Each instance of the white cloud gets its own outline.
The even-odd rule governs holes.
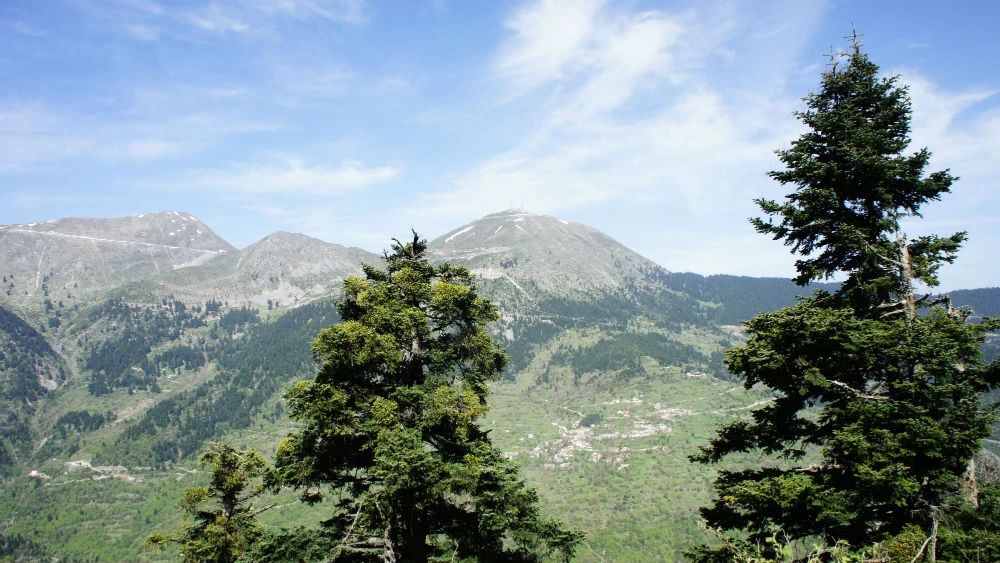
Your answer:
[[[801,93],[786,94],[782,77],[799,70],[794,55],[774,51],[773,44],[799,44],[816,21],[818,8],[755,12],[756,3],[700,2],[680,11],[627,12],[617,4],[539,2],[520,7],[506,23],[509,33],[490,65],[493,80],[506,86],[500,110],[516,105],[532,107],[540,115],[507,150],[449,178],[444,189],[422,195],[417,214],[436,225],[453,224],[511,206],[562,216],[586,213],[604,217],[598,228],[611,229],[622,222],[611,209],[628,209],[639,223],[658,225],[657,236],[671,243],[627,241],[637,250],[672,269],[705,272],[738,271],[765,274],[769,268],[792,264],[784,248],[753,233],[745,218],[758,213],[751,200],[774,190],[764,173],[778,164],[772,150],[796,136],[801,128],[792,115]],[[729,248],[723,259],[716,252]]]
[[[530,90],[554,80],[560,79],[571,67],[587,63],[588,54],[585,47],[592,37],[598,12],[603,4],[602,0],[563,1],[555,0],[545,0],[534,4],[527,4],[517,11],[507,20],[506,26],[513,34],[501,48],[495,63],[495,70],[502,77],[514,83],[522,91]]]
[[[704,194],[733,189],[726,182],[771,160],[771,149],[795,127],[787,106],[772,97],[721,91],[713,86],[703,52],[724,51],[734,29],[732,8],[713,4],[707,13],[617,12],[598,3],[542,2],[519,8],[506,24],[511,34],[500,48],[492,67],[497,79],[507,82],[515,96],[528,96],[528,89],[558,83],[557,90],[540,97],[546,113],[515,147],[452,179],[452,190],[429,195],[424,206],[457,214],[522,204],[539,211],[557,211],[604,201],[647,201],[698,209],[708,203]]]
[[[21,21],[11,22],[7,24],[10,27],[16,32],[22,35],[38,38],[42,38],[47,37],[47,33],[41,30],[36,27]]]
[[[10,103],[0,114],[0,174],[15,174],[76,159],[87,158],[109,161],[153,161],[184,154],[196,153],[226,137],[249,133],[277,130],[278,125],[223,114],[185,113],[163,117],[153,117],[146,115],[97,118],[91,115],[58,112],[38,103]]]
[[[649,202],[700,211],[729,203],[721,194],[731,195],[743,186],[732,186],[731,178],[761,175],[772,159],[772,150],[787,136],[794,124],[790,117],[778,117],[780,110],[760,102],[754,109],[773,116],[775,129],[764,135],[738,119],[747,106],[731,107],[719,93],[703,90],[693,90],[646,118],[632,121],[603,120],[580,123],[551,132],[543,142],[532,141],[485,162],[455,179],[451,190],[428,197],[424,205],[440,212],[468,216],[478,210],[524,205],[535,211],[553,212],[606,201]]]
[[[162,31],[155,26],[137,23],[128,23],[124,25],[125,30],[131,35],[136,38],[145,41],[154,41],[159,39]]]
[[[270,15],[286,14],[301,19],[307,19],[316,16],[332,21],[357,25],[366,22],[365,5],[364,0],[253,0],[247,4],[258,11]]]
[[[235,10],[220,7],[218,4],[211,4],[203,10],[196,12],[192,12],[185,14],[184,19],[192,25],[202,30],[213,32],[240,32],[245,31],[250,28],[250,23],[243,19],[242,14]]]
[[[120,143],[96,146],[93,151],[97,157],[106,159],[117,160],[123,159],[143,161],[160,159],[182,153],[187,149],[183,143],[158,139],[136,139]]]
[[[595,41],[591,55],[593,62],[583,83],[565,105],[554,112],[550,117],[549,125],[570,121],[585,122],[594,117],[620,108],[644,85],[651,86],[661,79],[667,84],[679,82],[683,71],[677,63],[677,48],[684,28],[676,21],[663,14],[649,12],[612,25]]]
[[[902,82],[909,85],[909,90],[913,105],[913,143],[911,148],[927,147],[933,154],[933,159],[937,166],[952,167],[958,175],[977,174],[983,172],[993,173],[1000,158],[1000,137],[996,133],[1000,128],[1000,110],[993,108],[983,111],[983,103],[995,97],[996,91],[976,87],[965,91],[946,91],[925,77],[913,72],[904,71],[901,75]]]
[[[279,194],[297,196],[333,195],[364,190],[372,186],[390,181],[398,176],[401,171],[391,166],[370,167],[358,162],[346,160],[335,166],[316,165],[311,167],[297,157],[284,157],[275,162],[247,162],[235,163],[225,168],[207,169],[197,172],[185,185],[189,189],[225,191],[242,197],[269,194]]]
[[[355,72],[333,62],[311,62],[300,64],[280,63],[273,66],[273,80],[271,88],[274,102],[286,106],[295,106],[307,101],[321,100],[344,93],[349,85],[355,78]]]
[[[282,229],[305,234],[323,241],[358,247],[376,252],[388,246],[388,238],[406,232],[410,224],[405,221],[395,220],[382,214],[376,215],[359,214],[354,209],[320,198],[306,206],[288,205],[286,201],[268,203],[257,200],[241,203],[243,208],[260,214],[276,224]]]
[[[361,25],[367,21],[365,0],[216,0],[161,3],[151,0],[68,0],[90,17],[125,32],[135,38],[146,42],[167,37],[191,39],[190,33],[226,34],[268,30],[278,21],[289,18],[301,21],[322,20],[350,25]],[[32,29],[25,27],[16,27],[24,33],[30,33]]]
[[[211,2],[200,9],[180,13],[182,19],[204,31],[225,33],[230,32],[238,33],[267,26],[270,21],[283,17],[289,17],[304,21],[319,18],[324,20],[352,25],[360,25],[366,21],[364,0],[240,0],[232,2]]]
[[[164,8],[159,3],[154,0],[114,0],[115,3],[138,11],[152,15],[159,15],[164,12]]]
[[[1000,200],[997,190],[997,164],[1000,160],[1000,111],[997,107],[997,91],[975,86],[964,90],[949,90],[916,72],[903,70],[900,83],[908,84],[913,106],[912,137],[911,152],[925,147],[933,154],[927,172],[949,168],[952,174],[961,178],[951,188],[951,193],[923,209],[924,218],[907,222],[904,226],[910,235],[927,233],[948,234],[957,231],[967,231],[968,240],[955,263],[942,269],[941,275],[942,289],[949,290],[964,287],[998,286],[995,245],[1000,235],[1000,225],[996,218],[996,207]]]

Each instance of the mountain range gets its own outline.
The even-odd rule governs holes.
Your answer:
[[[116,219],[68,219],[0,228],[0,519],[0,560],[160,561],[170,555],[143,549],[144,536],[178,522],[174,507],[182,489],[205,479],[194,461],[209,441],[223,440],[268,452],[291,426],[280,393],[290,382],[313,375],[309,344],[319,329],[338,320],[334,304],[344,277],[361,274],[361,263],[379,265],[381,255],[292,233],[277,232],[241,250],[233,247],[191,214],[171,211]],[[675,560],[685,544],[700,540],[696,508],[707,500],[711,471],[687,464],[686,458],[721,421],[768,397],[735,383],[722,364],[722,352],[742,339],[739,323],[758,312],[778,308],[828,283],[801,288],[787,280],[670,272],[591,227],[543,215],[508,209],[457,228],[429,242],[430,260],[466,265],[475,275],[480,292],[497,302],[503,318],[491,328],[512,359],[503,382],[495,387],[488,422],[496,443],[521,464],[550,510],[589,533],[581,561]],[[1000,312],[1000,289],[953,292],[953,301],[984,315]],[[315,524],[315,514],[285,496],[269,525]]]

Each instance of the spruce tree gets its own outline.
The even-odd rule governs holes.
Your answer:
[[[518,467],[495,448],[476,421],[485,411],[489,385],[499,378],[508,358],[487,332],[486,324],[499,318],[493,303],[477,295],[471,274],[462,266],[432,265],[425,258],[426,243],[415,234],[411,243],[396,242],[384,257],[385,269],[364,265],[365,279],[350,277],[344,283],[344,297],[339,306],[342,322],[321,331],[313,343],[314,357],[320,367],[314,380],[297,382],[286,394],[291,417],[301,425],[277,449],[276,467],[283,482],[302,489],[304,500],[331,506],[320,528],[299,531],[307,546],[323,540],[330,546],[323,558],[338,561],[424,562],[429,561],[540,561],[571,556],[582,535],[540,515],[537,493],[518,478]],[[295,534],[289,534],[283,544],[295,545]]]
[[[801,257],[796,264],[799,285],[839,275],[845,282],[834,293],[818,292],[788,308],[758,315],[746,323],[747,344],[726,353],[727,368],[743,378],[746,388],[761,385],[773,391],[776,399],[753,411],[751,417],[726,423],[693,460],[712,464],[741,451],[766,456],[763,466],[719,471],[713,504],[701,511],[709,527],[729,539],[718,546],[693,548],[688,554],[697,561],[734,561],[738,552],[760,545],[768,556],[777,557],[780,545],[805,539],[827,555],[845,542],[859,548],[915,530],[929,537],[937,533],[941,506],[957,493],[983,438],[989,436],[995,409],[981,400],[998,379],[998,365],[980,365],[980,348],[987,332],[999,326],[994,321],[970,322],[968,311],[956,310],[946,301],[917,296],[917,284],[934,287],[939,266],[953,261],[965,235],[906,237],[901,221],[919,217],[921,207],[947,193],[955,179],[946,171],[924,174],[931,154],[924,148],[908,155],[911,108],[907,92],[895,77],[882,79],[855,37],[844,66],[834,57],[818,91],[805,99],[807,110],[795,114],[810,129],[779,155],[785,169],[769,173],[773,179],[796,188],[781,201],[756,200],[767,217],[751,220],[758,231],[782,241]],[[975,502],[974,479],[965,478],[965,498]]]

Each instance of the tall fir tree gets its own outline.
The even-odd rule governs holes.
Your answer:
[[[709,527],[730,538],[718,546],[690,549],[689,557],[702,562],[735,560],[739,550],[764,545],[764,555],[776,556],[779,543],[807,539],[827,555],[845,542],[858,548],[917,529],[936,538],[940,509],[957,489],[994,420],[994,409],[981,399],[998,380],[998,365],[980,365],[980,347],[987,332],[999,326],[995,321],[970,322],[968,312],[953,309],[948,302],[917,296],[916,285],[936,286],[939,266],[952,262],[966,235],[906,237],[901,221],[920,216],[921,206],[946,194],[955,179],[946,170],[924,175],[930,154],[925,148],[908,155],[911,108],[906,89],[894,78],[881,78],[855,36],[844,66],[834,57],[818,91],[805,99],[807,110],[795,114],[810,129],[778,155],[786,168],[769,176],[796,189],[782,201],[756,200],[767,217],[751,220],[758,231],[784,241],[800,258],[796,264],[799,285],[840,274],[845,281],[835,293],[819,292],[787,309],[761,314],[746,323],[747,343],[726,353],[727,368],[743,378],[746,388],[761,384],[775,392],[775,399],[745,418],[726,424],[692,460],[711,464],[740,451],[763,454],[771,459],[760,467],[719,471],[713,504],[701,511]],[[966,498],[975,501],[974,480],[967,480]]]
[[[518,467],[493,446],[476,420],[485,413],[489,384],[498,380],[508,358],[487,332],[486,324],[499,318],[493,303],[477,295],[471,274],[464,267],[445,264],[435,267],[425,259],[426,242],[414,234],[412,242],[395,244],[385,256],[385,269],[364,265],[365,279],[351,277],[344,282],[344,298],[339,307],[343,321],[320,332],[313,344],[314,357],[321,366],[314,380],[297,382],[286,394],[291,416],[302,425],[278,447],[276,466],[283,482],[300,488],[307,502],[332,501],[331,515],[318,530],[302,531],[311,538],[326,538],[331,550],[324,556],[335,561],[370,561],[418,563],[429,561],[538,561],[570,558],[582,535],[540,515],[537,493],[518,478]]]

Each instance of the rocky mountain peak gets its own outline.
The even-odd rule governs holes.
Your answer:
[[[287,305],[307,302],[339,292],[344,277],[361,274],[360,262],[377,262],[377,256],[361,249],[328,243],[302,234],[286,232],[276,232],[223,260],[218,260],[199,268],[195,268],[176,277],[172,291],[191,295],[200,293],[202,297],[210,296],[234,303],[251,304],[258,307],[271,306],[276,303]]]
[[[70,218],[37,223],[0,226],[0,273],[4,280],[0,288],[0,298],[23,307],[44,303],[45,299],[73,299],[87,292],[106,289],[166,272],[201,265],[236,249],[213,232],[207,225],[188,213],[168,211],[120,218]]]
[[[107,246],[124,245],[200,250],[211,252],[227,252],[235,250],[230,244],[213,232],[211,228],[191,214],[174,211],[167,211],[119,218],[69,218],[30,224],[0,226],[0,233],[17,233],[39,237],[59,237],[65,240],[74,239]]]
[[[325,242],[302,234],[283,232],[274,233],[255,243],[240,252],[238,272],[254,272],[258,275],[292,276],[297,278],[305,276],[323,276],[339,282],[346,276],[359,274],[361,271],[359,266],[362,261],[377,261],[377,256],[361,249]]]
[[[664,271],[659,266],[625,247],[600,231],[584,225],[522,210],[509,209],[498,213],[491,214],[456,229],[431,241],[430,252],[434,260],[464,264],[482,279],[507,281],[517,288],[528,284],[543,291],[559,295],[576,292],[586,293],[617,289],[627,284],[630,280],[644,277],[650,271]]]

